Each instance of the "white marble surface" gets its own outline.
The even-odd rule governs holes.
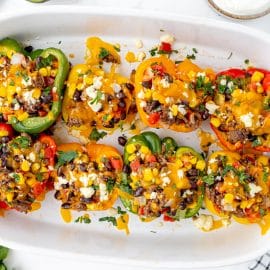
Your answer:
[[[211,9],[206,0],[144,0],[92,0],[51,0],[42,4],[34,4],[21,0],[0,0],[0,15],[11,10],[29,9],[36,5],[62,5],[66,4],[90,6],[99,6],[141,9],[150,9],[150,10],[175,13],[185,15],[211,18],[226,21],[230,21],[230,20],[219,15]],[[62,269],[68,270],[97,268],[102,269],[119,270],[123,269],[128,270],[135,270],[135,268],[127,266],[122,267],[115,265],[97,264],[79,261],[74,261],[62,258],[50,257],[43,255],[30,253],[26,250],[22,251],[12,250],[8,259],[7,262],[9,269],[24,270],[33,270]],[[254,27],[270,34],[270,15],[251,21],[235,21],[235,23],[239,23],[251,27],[250,32]],[[250,262],[226,267],[215,268],[215,270],[247,270]]]

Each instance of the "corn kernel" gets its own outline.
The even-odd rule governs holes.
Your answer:
[[[85,83],[89,85],[93,84],[93,78],[91,77],[86,77],[84,80]]]
[[[29,185],[31,187],[33,187],[37,182],[34,178],[30,178],[32,179],[28,179],[26,182],[28,186]]]
[[[224,197],[225,204],[226,203],[231,204],[232,203],[234,198],[233,194],[227,193]]]
[[[199,169],[197,170],[203,171],[205,169],[206,165],[205,161],[203,160],[199,160],[196,165],[196,169]]]
[[[261,86],[263,85],[261,85],[257,86],[257,90],[256,88],[257,93],[263,93],[264,91],[263,87]]]
[[[7,93],[6,88],[4,87],[0,87],[0,97],[6,97]]]
[[[130,175],[132,181],[135,182],[139,181],[138,180],[138,175],[133,173]]]
[[[192,108],[196,107],[198,104],[198,100],[195,98],[194,98],[189,102],[189,106]]]
[[[56,77],[57,73],[57,70],[53,69],[52,71],[51,69],[50,76],[52,77]]]
[[[270,159],[266,156],[261,156],[263,155],[259,156],[258,161],[258,163],[263,165],[266,166],[268,165],[268,160]]]
[[[198,158],[194,157],[190,159],[189,162],[194,165],[195,164],[197,163],[197,159]]]
[[[160,185],[163,183],[162,179],[160,178],[156,178],[155,180],[155,184]]]
[[[193,80],[195,78],[196,74],[195,72],[191,70],[190,72],[189,70],[188,76],[190,80]]]
[[[30,170],[30,165],[28,161],[27,160],[23,160],[22,165],[21,163],[21,167],[22,171],[27,172]]]
[[[40,171],[41,173],[48,172],[48,169],[44,166],[42,166]]]
[[[130,155],[128,159],[130,162],[136,159],[136,154],[131,154],[133,155]]]
[[[173,115],[173,116],[177,116],[178,112],[178,106],[174,104],[174,105],[171,106],[171,111]]]
[[[31,167],[33,172],[37,172],[40,168],[40,164],[38,163],[34,163]]]
[[[18,115],[17,117],[19,121],[22,121],[28,118],[29,116],[30,115],[26,112],[22,112],[24,113]]]
[[[39,99],[41,95],[41,89],[37,88],[35,88],[33,92],[32,97],[36,99]]]
[[[126,148],[127,153],[131,154],[135,152],[136,150],[136,146],[133,144],[128,144]]]
[[[48,72],[47,68],[46,68],[42,67],[44,68],[39,69],[39,74],[44,77],[48,76]]]
[[[19,176],[19,181],[17,183],[20,185],[24,185],[25,183],[25,179],[22,174],[18,174]]]
[[[264,74],[262,72],[256,71],[255,71],[252,76],[251,78],[251,82],[259,82],[264,78]]]
[[[152,171],[154,176],[158,176],[159,172],[160,171],[156,168],[154,168],[153,171]]]
[[[151,181],[153,178],[153,174],[151,169],[150,168],[146,168],[143,172],[143,179],[146,181]]]
[[[179,159],[177,159],[176,162],[177,167],[181,168],[182,166],[183,168],[183,162]]]
[[[140,149],[140,152],[144,154],[148,154],[149,152],[149,151],[148,147],[142,145]]]
[[[83,83],[79,83],[77,86],[78,91],[79,90],[82,90],[84,86]]]
[[[51,111],[49,112],[48,112],[47,116],[49,120],[53,120],[54,119],[54,115]]]
[[[148,90],[146,91],[144,96],[146,100],[149,100],[152,96],[152,91],[150,90]]]
[[[211,121],[211,123],[214,127],[218,127],[222,124],[221,123],[220,119],[216,118],[211,118],[210,123]]]
[[[12,202],[14,195],[14,193],[12,192],[7,192],[6,196],[7,202]]]
[[[158,208],[158,207],[157,203],[152,202],[151,205],[152,210],[157,210]]]

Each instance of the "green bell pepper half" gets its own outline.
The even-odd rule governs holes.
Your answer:
[[[69,63],[67,58],[64,53],[60,50],[55,48],[49,48],[42,50],[36,50],[30,54],[25,52],[21,45],[16,40],[9,38],[5,38],[0,41],[0,55],[4,55],[11,58],[14,53],[21,53],[26,56],[30,56],[31,59],[34,59],[39,56],[45,59],[49,57],[53,57],[57,59],[58,63],[58,71],[51,89],[55,89],[53,96],[53,100],[51,109],[46,116],[41,117],[30,117],[22,121],[20,121],[14,116],[11,118],[10,123],[16,131],[21,132],[25,132],[29,133],[34,134],[40,133],[48,128],[55,122],[61,111],[63,91],[65,81],[69,71]]]

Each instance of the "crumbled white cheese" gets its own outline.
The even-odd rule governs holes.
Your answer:
[[[102,104],[100,102],[91,104],[91,100],[90,102],[89,100],[88,105],[94,112],[98,112],[102,107]]]
[[[214,221],[212,216],[210,215],[205,215],[203,214],[201,215],[193,221],[195,226],[200,229],[202,229],[206,231],[208,231],[212,229],[214,224],[214,222],[212,221]]]
[[[173,119],[174,117],[172,112],[170,111],[168,114],[169,119]]]
[[[150,199],[156,199],[157,197],[157,192],[151,192],[150,197]]]
[[[249,188],[249,193],[252,198],[254,197],[256,193],[259,193],[262,189],[261,187],[256,185],[257,184],[251,183],[248,184]]]
[[[20,65],[25,66],[26,64],[26,60],[24,55],[20,53],[14,53],[12,56],[11,61],[11,65]]]
[[[34,152],[31,152],[29,155],[29,159],[31,162],[35,162],[36,158],[36,156]]]
[[[33,94],[33,90],[31,91],[25,91],[22,95],[24,100],[27,102],[31,104],[34,104],[38,101],[32,96]]]
[[[189,94],[188,93],[184,91],[183,93],[182,93],[184,97],[188,98],[189,96]]]
[[[214,103],[215,102],[210,101],[206,103],[205,106],[206,108],[209,112],[209,114],[214,114],[215,112],[219,107],[219,106]]]
[[[60,176],[58,178],[57,176],[57,181],[58,181],[60,185],[65,184],[69,183],[68,182],[68,180],[67,179]]]
[[[139,52],[136,57],[138,59],[136,60],[140,62],[143,61],[146,57],[146,56],[145,52]]]
[[[96,76],[98,77],[94,77],[93,80],[93,87],[96,89],[100,89],[101,88],[103,83],[102,82],[103,77],[101,76]]]
[[[20,105],[19,103],[15,103],[13,107],[13,110],[19,110],[21,106]],[[0,104],[1,107],[3,105],[1,104]]]
[[[139,99],[144,99],[145,95],[143,91],[142,90],[137,94],[139,95],[137,95]]]
[[[198,72],[196,76],[199,77],[205,77],[206,76],[205,72]]]
[[[168,104],[172,102],[173,100],[173,98],[171,97],[166,97],[165,100],[166,104]]]
[[[227,203],[224,199],[221,200],[221,204],[223,207],[224,211],[226,211],[231,212],[235,210],[235,209],[231,203]]]
[[[226,86],[227,82],[227,80],[223,78],[223,79],[220,80],[220,85],[225,86]]]
[[[168,43],[172,45],[175,39],[173,35],[169,34],[165,34],[160,37],[160,42]]]
[[[163,88],[169,88],[170,86],[170,84],[167,79],[163,78],[164,79],[160,80],[160,83]]]
[[[141,101],[140,104],[141,109],[142,108],[146,107],[146,105],[147,105],[145,101]]]
[[[207,174],[211,174],[212,173],[212,169],[209,167],[208,166],[207,173]]]
[[[85,91],[86,91],[87,96],[93,99],[96,98],[97,94],[97,92],[93,85],[90,85],[92,86],[87,87]]]
[[[182,169],[178,169],[180,170],[177,170],[177,174],[179,178],[183,178],[184,176],[184,171]]]
[[[94,195],[95,191],[92,187],[81,187],[80,189],[80,193],[82,194],[84,198],[90,198]]]
[[[136,40],[135,45],[137,49],[139,49],[143,47],[143,43],[142,40]]]
[[[188,189],[186,190],[185,191],[182,196],[184,198],[188,197],[188,196],[193,194],[193,191],[192,191]]]
[[[100,195],[100,201],[103,201],[108,200],[108,192],[105,184],[104,183],[100,183],[99,185]]]
[[[84,185],[82,186],[87,187],[88,186],[89,178],[87,175],[83,175],[81,177],[80,175],[79,181]]]
[[[179,111],[182,115],[186,115],[187,112],[185,108],[185,105],[178,105],[178,113]]]
[[[25,87],[30,86],[32,85],[32,81],[31,77],[27,77],[29,78],[27,80],[23,79],[22,78],[22,83]]]
[[[114,92],[117,93],[119,93],[121,90],[121,86],[119,84],[115,83],[114,83],[110,85],[112,86],[110,87],[112,87]]]
[[[170,178],[167,176],[161,178],[162,182],[162,186],[164,187],[168,185],[170,182]]]
[[[243,122],[245,127],[247,128],[252,127],[252,119],[254,115],[250,112],[248,113],[240,116],[240,120]]]
[[[230,89],[232,89],[234,85],[233,81],[229,81],[231,82],[228,82],[227,87]]]

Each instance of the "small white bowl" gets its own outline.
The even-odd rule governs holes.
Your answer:
[[[225,16],[230,17],[234,19],[246,20],[253,19],[267,15],[270,11],[270,0],[208,0],[209,4],[218,12]]]

